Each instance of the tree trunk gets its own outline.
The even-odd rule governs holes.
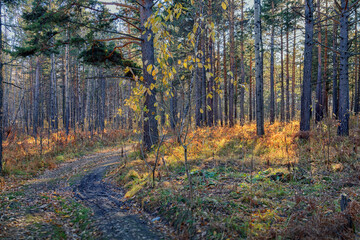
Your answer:
[[[35,139],[37,136],[37,132],[39,121],[39,116],[40,108],[39,110],[40,101],[39,97],[40,87],[40,57],[37,57],[36,62],[35,82],[34,93],[34,99],[33,118],[33,132]]]
[[[310,126],[311,104],[311,83],[312,61],[313,35],[313,29],[314,25],[313,18],[313,0],[305,0],[305,35],[304,58],[303,81],[301,104],[301,112],[300,131],[310,131]]]
[[[274,77],[274,67],[275,63],[274,56],[274,42],[275,32],[275,28],[274,24],[272,24],[271,31],[271,43],[270,50],[271,54],[270,59],[270,124],[273,124],[275,121],[275,95],[274,84],[275,86]],[[272,1],[272,16],[274,19],[274,1]]]
[[[250,58],[249,63],[250,67],[249,76],[249,122],[252,122],[253,118],[253,88],[252,84],[253,86],[252,79],[252,54],[250,54]]]
[[[91,115],[92,107],[92,101],[93,95],[92,90],[93,80],[89,78],[87,80],[87,85],[86,102],[86,117],[88,124],[88,131],[91,132],[92,130],[92,123],[91,119],[92,113]]]
[[[318,48],[318,71],[317,76],[316,95],[316,100],[315,115],[315,119],[317,123],[323,119],[323,108],[322,103],[323,105],[322,86],[322,52],[321,41],[322,43],[321,34],[321,23],[319,23],[318,26],[318,43],[319,41]],[[320,0],[317,1],[318,9],[318,18],[320,21],[321,16],[320,13]]]
[[[290,120],[290,91],[289,87],[290,83],[290,75],[289,66],[290,60],[289,41],[289,28],[287,25],[286,36],[286,122],[289,122]]]
[[[65,87],[64,85],[65,91],[65,112],[63,118],[64,116],[65,122],[65,128],[67,136],[69,134],[70,114],[70,90],[70,76],[69,67],[70,63],[69,62],[70,58],[69,54],[70,56],[69,48],[70,48],[69,44],[66,44],[65,51]],[[67,31],[67,36],[68,40],[70,38],[69,31],[68,29]]]
[[[291,118],[292,120],[295,119],[295,113],[296,115],[295,107],[296,109],[295,96],[295,92],[296,78],[295,80],[296,72],[296,20],[294,24],[293,50],[293,56],[292,73],[292,90],[291,99],[292,97],[291,106]]]
[[[264,118],[263,111],[264,113],[263,104],[263,56],[261,52],[262,50],[262,44],[261,21],[261,11],[260,0],[254,0],[254,4],[255,38],[255,44],[256,78],[256,112],[257,134],[259,136],[264,135]]]
[[[230,127],[234,127],[234,82],[235,84],[234,78],[235,70],[236,72],[235,65],[235,59],[234,55],[235,47],[235,39],[234,33],[235,35],[234,28],[234,12],[235,8],[234,4],[234,0],[229,0],[230,5],[229,8],[229,12],[230,42],[230,50],[231,48],[230,55],[230,69],[229,90],[229,123]]]
[[[199,68],[199,64],[196,64],[195,67],[196,74],[195,75],[196,79],[195,84],[196,98],[195,117],[196,126],[199,127],[201,126],[202,118],[202,110],[203,112],[202,105],[202,85],[201,74],[202,70],[203,69]],[[196,52],[197,52],[196,58],[201,59],[202,59],[200,54],[197,50]],[[196,51],[199,47],[199,42],[196,42],[195,44]],[[198,29],[196,33],[197,34],[201,34]],[[199,15],[197,13],[197,20]]]
[[[281,26],[281,61],[281,91],[280,114],[280,121],[283,122],[285,121],[285,99],[284,82],[284,72],[283,55],[283,26]]]
[[[203,55],[202,53],[201,61],[202,65],[201,70],[201,103],[202,109],[201,120],[201,124],[203,127],[206,123],[207,118],[207,102],[206,104],[207,96],[207,86],[206,67],[205,69],[206,61],[206,47],[205,40],[206,42],[206,37],[205,30],[202,34],[201,44],[201,48]],[[205,23],[203,23],[203,27],[205,27]]]
[[[3,153],[2,155],[3,149],[2,145],[3,139],[3,94],[4,89],[3,72],[3,65],[2,58],[0,58],[0,175],[3,171]],[[3,47],[2,34],[2,18],[0,17],[0,56],[2,56]],[[2,15],[2,1],[0,1],[0,16],[3,16]]]
[[[341,4],[340,31],[340,66],[339,89],[339,118],[340,124],[338,128],[338,135],[345,136],[349,136],[349,88],[348,65],[349,54],[348,49],[348,31],[349,23],[348,19],[349,17],[348,0],[341,0]]]
[[[51,64],[50,83],[50,102],[51,100],[50,107],[50,111],[51,127],[53,130],[57,130],[58,128],[58,119],[57,100],[57,93],[56,88],[57,90],[56,72],[55,59],[54,53],[52,53],[51,56]]]
[[[328,110],[328,77],[327,73],[328,57],[328,49],[326,48],[324,48],[324,59],[323,78],[323,86],[322,103],[323,117],[329,116],[328,115],[329,111]],[[324,45],[327,46],[328,46],[328,32],[327,19],[326,17],[325,23],[325,34]],[[326,16],[328,15],[328,5],[327,0],[325,0],[326,6]]]
[[[357,114],[358,114],[360,110],[359,107],[359,99],[360,95],[359,91],[360,89],[359,85],[360,81],[359,79],[360,75],[360,68],[359,64],[360,64],[359,60],[359,56],[355,56],[355,67],[356,71],[355,76],[355,81],[354,104],[354,113]],[[357,32],[358,34],[357,28],[357,24],[358,20],[357,15],[357,8],[355,8],[355,38],[355,51],[358,52],[359,50],[358,45]]]
[[[178,119],[177,118],[177,93],[175,88],[174,83],[172,83],[171,90],[172,93],[170,99],[170,119],[171,127],[174,131],[175,130],[177,123]],[[198,126],[200,126],[199,124]]]
[[[336,52],[333,52],[333,77],[333,116],[336,118],[338,118],[338,57]],[[336,18],[333,22],[333,49],[336,50],[337,48],[337,40],[338,26]]]
[[[227,73],[227,66],[226,41],[225,27],[224,25],[223,42],[223,64],[224,90],[224,121],[225,125],[228,125],[228,92]]]
[[[245,111],[244,107],[245,91],[244,84],[245,86],[245,72],[244,55],[245,51],[244,53],[244,0],[241,0],[241,39],[240,44],[241,44],[240,48],[241,52],[241,67],[240,65],[241,71],[241,76],[240,99],[240,124],[243,125],[245,121]]]
[[[212,97],[208,97],[208,103],[209,109],[207,112],[208,116],[207,121],[207,125],[211,127],[213,126],[214,117],[214,108],[213,104],[214,94],[214,60],[213,53],[214,55],[213,42],[212,37],[210,33],[212,31],[209,31],[208,38],[208,56],[210,67],[208,71],[210,72],[209,77],[208,82],[209,80],[208,88],[208,92],[211,96]],[[212,15],[212,0],[208,0],[209,16],[210,16],[209,21],[209,25],[211,25],[212,21],[211,19]]]
[[[217,52],[214,51],[215,56],[216,55],[214,59],[215,59],[216,65],[216,72],[214,84],[214,100],[213,104],[214,112],[214,125],[216,126],[218,125],[219,113],[219,93],[218,95],[219,88],[220,70],[220,39],[218,36],[217,47]]]
[[[103,76],[103,68],[101,68],[100,71],[100,85],[101,83],[100,90],[101,94],[100,99],[101,99],[100,112],[100,128],[102,132],[104,132],[105,126],[105,111],[106,103],[105,105],[106,95],[106,82]]]
[[[146,110],[144,111],[143,134],[143,143],[146,150],[151,150],[153,145],[157,144],[159,139],[158,127],[158,123],[156,119],[156,115],[157,113],[155,104],[156,102],[156,88],[150,89],[150,84],[155,84],[155,80],[152,74],[148,73],[147,68],[150,65],[155,66],[154,55],[154,45],[153,43],[154,35],[151,28],[145,28],[145,24],[152,13],[153,0],[142,0],[142,6],[140,6],[140,14],[142,34],[142,51],[143,73],[144,80],[146,88],[150,90],[150,95],[147,90],[145,93],[145,103],[144,103]]]

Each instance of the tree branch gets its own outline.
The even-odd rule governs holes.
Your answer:
[[[106,5],[114,5],[116,6],[128,8],[136,11],[140,11],[138,10],[140,9],[133,6],[125,4],[113,2],[102,2],[100,1],[101,4]]]
[[[3,83],[10,85],[11,85],[17,88],[22,89],[20,86],[15,85],[15,84],[3,81]]]

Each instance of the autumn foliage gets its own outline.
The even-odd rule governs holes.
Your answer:
[[[147,211],[156,212],[168,221],[184,239],[192,237],[208,239],[234,239],[250,237],[256,239],[274,239],[281,236],[292,239],[320,238],[326,235],[331,239],[338,238],[351,239],[359,228],[359,203],[360,166],[357,160],[359,148],[359,131],[355,122],[351,122],[353,127],[349,137],[337,137],[335,120],[326,120],[308,133],[308,141],[300,140],[299,122],[266,124],[266,135],[257,138],[255,124],[237,125],[232,128],[224,127],[200,128],[190,134],[191,143],[188,150],[195,195],[192,204],[189,198],[189,185],[184,169],[184,150],[172,136],[162,145],[156,180],[156,185],[153,189],[152,178],[148,167],[155,163],[155,154],[150,154],[144,160],[139,150],[130,154],[125,165],[113,170],[112,177],[128,190],[127,197],[136,199]],[[351,199],[351,203],[346,211],[340,211],[340,194],[346,194]],[[349,217],[353,221],[350,228],[348,221]]]

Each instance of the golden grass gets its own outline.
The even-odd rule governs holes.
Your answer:
[[[193,139],[188,149],[188,155],[194,188],[193,205],[189,206],[189,183],[184,170],[184,149],[177,143],[175,138],[169,138],[161,147],[156,176],[156,185],[154,189],[149,168],[137,151],[130,156],[126,165],[114,171],[116,180],[128,190],[127,197],[137,199],[148,211],[156,211],[169,221],[182,237],[196,236],[211,239],[235,239],[249,237],[257,239],[273,238],[277,236],[289,236],[290,232],[299,233],[305,229],[317,232],[296,216],[291,221],[292,211],[297,205],[297,194],[305,196],[307,200],[300,200],[307,203],[298,208],[306,212],[306,204],[314,203],[319,215],[325,220],[318,220],[314,226],[326,226],[322,229],[333,228],[332,224],[343,220],[340,215],[326,215],[338,200],[338,194],[333,194],[334,189],[338,189],[338,184],[348,184],[349,179],[356,181],[360,178],[358,158],[360,132],[353,118],[349,137],[339,137],[336,133],[336,121],[327,118],[310,132],[308,141],[299,140],[299,122],[265,124],[266,134],[261,137],[256,136],[256,124],[237,125],[232,128],[226,127],[201,128],[189,134],[188,139]],[[355,188],[343,191],[352,194],[355,203],[360,200],[360,192]],[[152,166],[155,162],[155,153],[146,156],[146,162]],[[289,220],[292,225],[298,224],[302,229],[290,229],[286,227]]]
[[[4,142],[3,147],[3,165],[4,173],[10,177],[19,178],[22,174],[25,178],[31,176],[47,168],[54,168],[57,164],[85,154],[107,146],[114,146],[129,136],[130,132],[121,130],[108,130],[103,133],[95,134],[92,137],[89,133],[79,132],[73,133],[67,136],[64,132],[51,133],[50,135],[44,133],[42,137],[38,136],[36,140],[31,136],[26,136],[13,131]]]

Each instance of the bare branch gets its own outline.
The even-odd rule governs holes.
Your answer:
[[[136,11],[140,11],[138,10],[140,9],[133,6],[125,4],[113,2],[100,2],[101,4],[106,5],[114,5],[116,6],[128,8]]]

